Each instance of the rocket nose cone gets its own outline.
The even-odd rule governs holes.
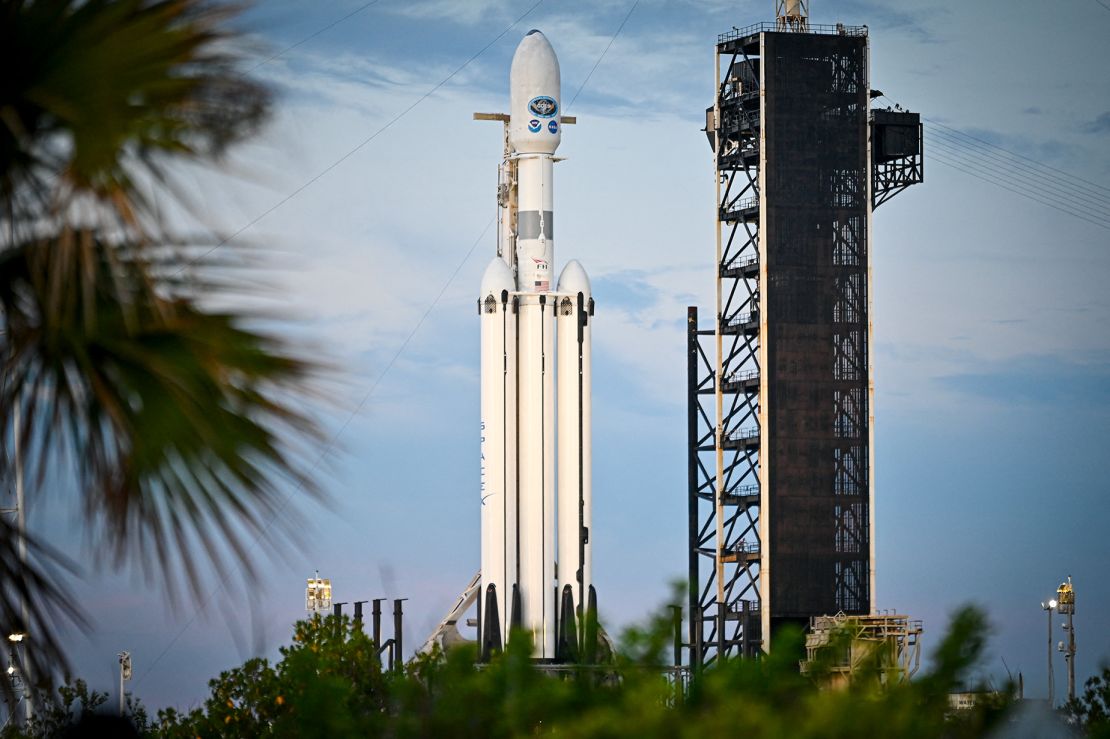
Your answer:
[[[561,141],[561,78],[558,60],[554,50],[544,34],[534,29],[520,41],[512,59],[510,74],[510,108],[509,141],[513,150],[519,153],[554,153]]]
[[[511,291],[515,290],[514,278],[510,269],[503,259],[499,257],[494,257],[486,268],[481,281],[480,290],[480,297],[484,298],[489,295],[500,297],[502,291]]]
[[[509,71],[509,75],[527,74],[536,76],[554,73],[558,73],[558,59],[555,54],[555,50],[541,31],[532,30],[516,46],[516,50],[513,54],[513,63]]]
[[[574,294],[581,293],[588,299],[591,295],[590,282],[586,272],[578,260],[570,260],[564,267],[559,278],[557,292]]]
[[[552,42],[547,40],[547,38],[541,30],[535,28],[524,34],[524,38],[516,46],[516,54],[521,53],[521,49],[540,49],[545,48],[550,49],[554,58],[555,51],[552,47]]]

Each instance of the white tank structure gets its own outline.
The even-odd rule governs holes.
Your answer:
[[[560,643],[596,638],[593,623],[588,629],[576,614],[596,612],[592,584],[592,558],[589,531],[592,517],[591,408],[591,315],[593,306],[588,276],[578,260],[570,260],[560,275],[557,290],[559,294],[556,312],[557,334],[557,408],[558,546],[559,562],[557,583],[560,632]],[[577,619],[584,632],[580,638],[567,628]]]
[[[521,627],[531,632],[536,648],[536,657],[554,659],[555,617],[554,592],[555,554],[555,351],[552,295],[546,294],[524,293],[518,296],[518,416],[517,420],[519,519],[519,586],[522,604]]]
[[[589,537],[592,510],[590,459],[590,325],[594,309],[587,275],[578,261],[569,261],[553,291],[554,241],[553,156],[560,143],[562,126],[559,64],[553,49],[542,33],[533,29],[517,47],[510,71],[510,114],[480,116],[506,121],[506,146],[499,176],[498,254],[486,269],[478,298],[481,321],[481,559],[478,626],[482,658],[502,649],[515,628],[530,633],[536,660],[566,662],[596,659],[596,597],[593,589]]]
[[[517,385],[516,380],[517,314],[512,305],[515,284],[511,270],[502,259],[494,259],[486,269],[481,286],[480,368],[481,384],[481,592],[486,593],[479,609],[491,614],[491,630],[499,633],[509,626],[503,620],[512,613],[513,584],[517,582],[517,527],[516,448]]]

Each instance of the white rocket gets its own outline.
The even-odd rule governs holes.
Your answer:
[[[556,661],[592,660],[596,643],[596,598],[591,580],[591,373],[590,334],[593,305],[588,277],[577,260],[566,263],[554,291],[550,282],[554,259],[553,156],[561,140],[560,70],[554,50],[542,33],[533,29],[520,42],[512,62],[504,160],[499,169],[498,254],[487,267],[480,286],[481,348],[481,589],[479,595],[479,636],[482,656],[502,648],[514,628],[531,632],[535,658]]]

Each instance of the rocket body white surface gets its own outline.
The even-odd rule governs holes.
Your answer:
[[[523,609],[521,615],[523,628],[532,632],[537,657],[554,658],[554,603],[555,531],[554,508],[555,482],[554,323],[550,295],[523,294],[519,298],[518,337],[518,454],[520,569],[519,584]]]
[[[561,141],[561,84],[559,66],[553,49],[541,32],[531,31],[520,43],[514,55],[510,75],[510,105],[508,139],[517,161],[517,185],[518,199],[516,246],[517,284],[519,290],[529,292],[550,292],[554,251],[553,228],[553,155]]]
[[[589,317],[591,295],[588,277],[579,262],[572,260],[565,267],[559,279],[558,290],[561,295],[557,312],[557,376],[558,480],[559,560],[557,592],[561,595],[570,587],[575,609],[585,612],[589,587],[592,583],[592,555],[589,537],[589,528],[592,516],[591,413],[591,327]]]
[[[531,30],[516,49],[510,75],[510,107],[506,136],[506,156],[500,171],[498,255],[486,270],[478,298],[481,317],[482,500],[481,577],[479,635],[482,656],[502,648],[514,627],[531,633],[536,659],[570,661],[594,654],[584,638],[587,609],[593,604],[589,528],[592,509],[590,463],[590,327],[594,310],[587,276],[576,260],[568,263],[556,291],[551,291],[554,262],[553,154],[561,142],[560,72],[555,52],[541,32]]]
[[[487,586],[493,586],[498,613],[509,614],[511,606],[511,588],[505,585],[517,580],[517,497],[516,480],[517,458],[516,431],[517,402],[516,379],[516,336],[517,316],[509,301],[515,286],[512,272],[504,261],[495,258],[487,268],[482,283],[480,372],[481,376],[481,570],[484,592]],[[502,614],[498,630],[508,627]]]

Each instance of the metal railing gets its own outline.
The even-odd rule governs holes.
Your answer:
[[[748,604],[747,612],[751,614],[758,614],[760,610],[760,605],[759,601],[747,599],[738,598],[726,605],[727,610],[733,613],[742,613],[744,610],[744,603]]]
[[[760,434],[759,426],[747,428],[737,429],[726,436],[726,439],[732,441],[743,441],[755,438],[759,438]]]
[[[758,196],[749,197],[749,198],[734,200],[729,203],[727,210],[728,213],[734,213],[736,212],[759,207],[759,200]]]
[[[728,547],[728,551],[735,551],[736,554],[759,554],[759,545],[758,541],[747,541],[742,539],[732,546]]]
[[[736,383],[759,378],[759,370],[757,369],[736,371],[725,377],[724,382],[726,383]]]
[[[727,328],[743,326],[753,323],[758,323],[759,318],[758,311],[752,311],[747,313],[741,314],[727,321],[726,326]]]
[[[779,28],[775,22],[760,22],[741,28],[736,28],[718,36],[718,43],[724,43],[764,32],[804,33],[828,35],[868,36],[868,29],[867,25],[857,26],[850,26],[842,24],[808,24],[802,29],[793,29],[786,31]]]
[[[733,488],[727,492],[728,495],[734,497],[746,497],[760,494],[759,493],[759,485],[746,485]]]

